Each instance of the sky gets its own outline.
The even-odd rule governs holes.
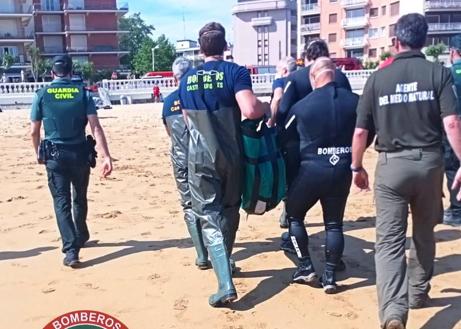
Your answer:
[[[163,34],[173,42],[184,39],[197,40],[199,29],[208,22],[215,21],[222,23],[226,29],[226,36],[228,41],[232,41],[233,37],[232,26],[232,7],[238,2],[234,0],[130,0],[118,0],[120,4],[129,3],[129,15],[137,12],[141,12],[141,17],[148,23],[153,25],[156,30],[153,34],[154,39]],[[184,29],[183,14],[185,18],[185,27]]]

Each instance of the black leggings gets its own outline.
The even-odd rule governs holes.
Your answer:
[[[352,180],[352,174],[349,167],[349,162],[343,163],[338,163],[337,166],[332,166],[326,159],[319,159],[303,163],[300,168],[297,176],[294,180],[288,192],[287,203],[286,209],[289,222],[289,232],[297,253],[298,257],[301,261],[309,257],[308,244],[308,236],[304,224],[304,219],[308,210],[312,208],[320,200],[323,212],[324,223],[326,231],[326,269],[334,270],[341,259],[344,248],[343,223],[344,212]]]

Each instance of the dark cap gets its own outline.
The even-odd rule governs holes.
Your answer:
[[[68,75],[72,70],[73,65],[72,58],[68,55],[59,55],[61,56],[56,56],[53,60],[53,67],[52,69],[56,76],[62,77]]]
[[[450,48],[456,49],[457,50],[461,50],[461,34],[458,34],[454,36],[450,39]]]

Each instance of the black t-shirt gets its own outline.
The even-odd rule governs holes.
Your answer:
[[[379,151],[391,152],[409,148],[421,148],[441,145],[443,130],[442,119],[447,116],[456,114],[458,105],[450,70],[441,65],[427,61],[422,53],[418,51],[409,51],[396,56],[394,61],[391,65],[372,74],[366,84],[357,109],[358,116],[356,126],[365,129],[376,129],[377,139],[375,148]]]
[[[282,125],[284,124],[289,114],[290,108],[296,103],[311,93],[313,89],[311,85],[309,77],[310,73],[310,66],[308,66],[292,73],[286,78],[284,94],[282,98],[278,113],[277,114],[277,124]],[[338,87],[352,91],[352,89],[348,79],[341,70],[336,69],[335,80]]]
[[[347,160],[344,164],[350,165],[351,148],[353,133],[355,128],[356,116],[356,110],[359,97],[347,89],[337,87],[336,83],[333,82],[315,90],[294,105],[290,111],[290,115],[287,119],[287,123],[295,124],[299,138],[300,160],[308,160],[318,156],[325,157],[331,161],[335,158],[334,155]]]

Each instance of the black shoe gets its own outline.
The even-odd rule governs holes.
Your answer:
[[[426,294],[411,298],[410,299],[409,304],[409,308],[412,309],[421,309],[429,306],[430,302],[430,297]]]
[[[297,269],[293,275],[291,280],[295,283],[306,284],[308,285],[317,287],[318,285],[318,278],[315,271],[313,266],[310,261],[308,262],[303,262],[299,264]]]
[[[284,232],[281,237],[281,240],[280,249],[284,251],[289,253],[296,254],[296,251],[292,243],[290,236],[288,232]]]
[[[63,261],[64,266],[68,266],[73,268],[77,267],[80,262],[79,259],[78,251],[74,250],[69,250],[71,251],[66,252],[66,255]]]
[[[387,321],[385,326],[384,329],[405,329],[405,327],[402,321],[398,319],[394,319]]]
[[[333,294],[337,293],[338,288],[336,283],[335,272],[333,271],[329,271],[325,270],[320,280],[320,282],[326,294]]]

